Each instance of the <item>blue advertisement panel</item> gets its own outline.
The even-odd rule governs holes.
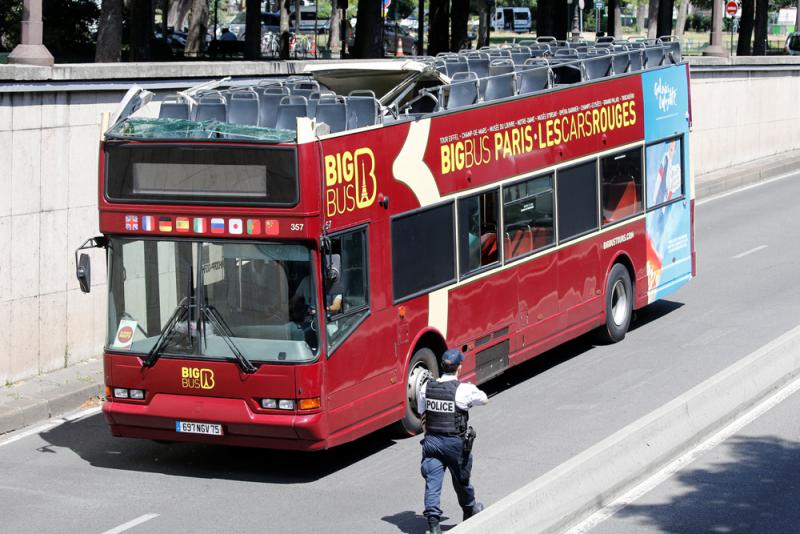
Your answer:
[[[688,127],[688,85],[685,65],[645,72],[642,76],[645,114],[645,166],[647,255],[648,301],[652,302],[669,294],[691,278],[691,242],[690,175],[688,171]]]

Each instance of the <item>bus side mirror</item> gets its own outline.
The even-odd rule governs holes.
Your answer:
[[[88,254],[82,253],[80,256],[76,269],[76,276],[80,286],[81,291],[84,293],[89,293],[91,288],[91,259]]]

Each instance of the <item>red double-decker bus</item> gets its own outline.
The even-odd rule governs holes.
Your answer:
[[[667,294],[691,278],[694,272],[693,191],[689,156],[689,69],[672,45],[653,42],[577,48],[552,43],[399,61],[315,64],[305,75],[257,83],[222,81],[184,90],[154,107],[145,91],[132,89],[105,134],[100,151],[99,211],[102,235],[83,245],[107,247],[108,331],[104,357],[107,398],[102,410],[114,436],[308,450],[331,448],[393,423],[410,435],[421,429],[415,394],[424,381],[439,374],[438,357],[448,346],[465,352],[464,379],[480,383],[571,338],[593,331],[612,343],[625,337],[633,311]],[[86,254],[77,261],[79,281],[88,290],[90,265]]]

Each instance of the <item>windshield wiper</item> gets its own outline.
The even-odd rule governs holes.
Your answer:
[[[177,306],[155,343],[142,363],[142,367],[152,367],[155,363],[171,340],[175,332],[175,328],[182,318],[184,314],[188,314],[190,305],[186,304],[187,299],[185,297]]]
[[[201,312],[203,315],[213,327],[216,334],[223,339],[238,361],[243,371],[247,373],[253,373],[257,370],[236,345],[232,339],[233,333],[224,319],[215,307],[207,304],[206,303]]]

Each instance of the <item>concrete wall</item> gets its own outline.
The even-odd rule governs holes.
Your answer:
[[[99,122],[102,111],[112,111],[132,82],[158,89],[225,74],[247,77],[291,73],[303,68],[299,63],[226,63],[94,65],[72,65],[45,67],[0,66],[0,385],[63,367],[99,355],[105,335],[105,263],[101,251],[93,252],[93,291],[88,296],[80,292],[74,277],[74,250],[85,239],[98,233],[97,199]],[[767,69],[738,60],[698,59],[693,63],[692,94],[694,114],[693,160],[698,181],[708,172],[800,147],[797,96],[800,92],[800,62],[790,58],[758,58],[778,62]]]

